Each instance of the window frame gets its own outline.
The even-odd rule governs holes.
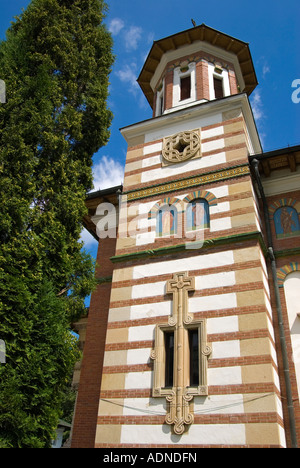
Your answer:
[[[185,354],[185,370],[184,377],[186,392],[187,395],[195,396],[196,395],[208,395],[207,368],[207,358],[211,353],[211,349],[207,342],[206,319],[202,319],[191,323],[184,327],[185,337],[185,346],[187,351]],[[154,361],[153,376],[153,397],[166,396],[173,392],[176,387],[176,379],[175,375],[176,369],[176,353],[175,349],[177,345],[177,339],[175,331],[177,327],[166,324],[157,324],[155,330],[155,343],[154,348],[151,353],[151,357]],[[199,380],[198,385],[190,385],[190,359],[189,330],[198,329],[198,366]],[[173,386],[169,387],[165,385],[166,365],[165,334],[170,332],[174,332],[174,365]]]
[[[166,238],[170,237],[175,236],[177,235],[178,221],[178,213],[177,209],[174,205],[170,205],[166,204],[159,207],[159,208],[156,215],[156,237],[159,238]],[[166,212],[173,213],[173,223],[172,228],[170,225],[169,227],[169,231],[164,233],[163,228],[163,215],[164,211]]]
[[[174,385],[174,369],[175,347],[175,339],[174,330],[164,330],[164,354],[165,358],[164,373],[164,388],[172,388]],[[170,339],[172,336],[172,340]],[[170,369],[167,367],[171,367]]]
[[[173,91],[172,108],[183,106],[185,106],[196,101],[196,62],[190,62],[187,66],[183,68],[179,66],[174,69],[173,84]],[[190,76],[190,97],[182,100],[181,97],[181,79],[187,77]]]
[[[162,83],[157,92],[156,99],[156,103],[155,116],[157,117],[163,115],[165,108],[165,82],[163,79]]]
[[[191,74],[187,74],[189,75],[181,76],[180,79],[180,101],[185,101],[191,97]],[[186,93],[186,97],[182,97],[185,95]]]
[[[221,99],[225,97],[224,88],[224,81],[222,76],[214,74],[213,77],[213,81],[214,91],[215,99]],[[221,96],[217,96],[216,89],[216,82],[219,82],[220,84],[220,88],[222,91]]]
[[[210,100],[214,100],[216,99],[215,95],[214,86],[214,77],[218,78],[223,80],[223,97],[226,97],[231,95],[229,76],[228,70],[222,68],[221,71],[216,72],[215,70],[216,70],[215,64],[209,62],[208,65],[209,90],[209,98]]]
[[[186,208],[186,228],[187,232],[189,232],[197,230],[209,229],[210,227],[210,207],[208,201],[204,198],[199,197],[192,200],[190,200]],[[197,201],[200,205],[200,201],[203,204],[205,213],[204,216],[204,223],[198,224],[194,224],[194,220],[191,211],[193,208],[193,203],[196,207]]]

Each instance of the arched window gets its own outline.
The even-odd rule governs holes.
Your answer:
[[[167,237],[173,235],[177,233],[177,211],[175,207],[168,205],[163,205],[158,211],[156,217],[156,230],[157,236],[162,237]]]
[[[287,275],[284,281],[284,290],[287,308],[288,317],[290,329],[292,346],[293,352],[293,359],[295,366],[296,375],[298,388],[298,394],[300,391],[300,271],[293,271]]]
[[[210,223],[209,210],[209,205],[206,199],[198,198],[200,199],[195,199],[190,202],[187,207],[186,215],[187,229],[188,231],[193,230],[209,228]]]
[[[280,239],[293,236],[300,235],[300,229],[299,218],[298,213],[296,209],[290,206],[282,206],[275,211],[274,215],[274,219],[276,234],[276,238]]]

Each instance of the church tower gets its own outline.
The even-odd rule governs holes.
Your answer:
[[[98,235],[104,216],[103,203],[112,202],[111,219],[118,219],[118,235],[99,239],[98,275],[102,279],[91,303],[92,324],[87,329],[86,345],[98,364],[92,371],[85,354],[82,372],[95,377],[93,401],[97,399],[97,413],[93,415],[94,447],[128,448],[133,447],[284,447],[286,443],[283,427],[278,372],[262,220],[252,178],[249,157],[262,151],[248,97],[258,84],[248,44],[202,24],[193,28],[154,42],[137,81],[153,110],[153,118],[120,129],[128,145],[123,192],[117,196],[118,187],[89,197],[90,221]],[[84,400],[83,392],[88,392],[88,384],[79,392],[74,431],[74,446],[78,435],[78,414],[88,413],[92,398]],[[106,218],[109,230],[116,232],[116,226]],[[91,345],[87,338],[101,329]],[[98,345],[98,355],[92,350]]]

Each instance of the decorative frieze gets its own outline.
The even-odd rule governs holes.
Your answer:
[[[122,194],[127,196],[127,200],[130,201],[148,197],[155,196],[162,193],[168,193],[173,191],[195,186],[198,185],[203,185],[222,180],[226,180],[232,178],[247,175],[251,172],[248,165],[244,165],[240,166],[236,166],[232,168],[216,172],[208,173],[202,176],[197,176],[185,179],[178,180],[170,183],[152,186],[144,189],[132,191],[124,192]]]

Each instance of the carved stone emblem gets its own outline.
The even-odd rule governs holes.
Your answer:
[[[184,131],[177,134],[164,138],[163,143],[163,148],[162,153],[163,159],[169,163],[179,163],[192,158],[200,155],[200,136],[199,131]]]

